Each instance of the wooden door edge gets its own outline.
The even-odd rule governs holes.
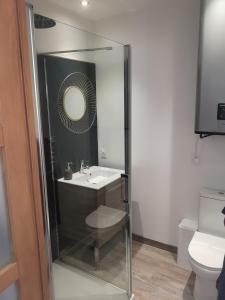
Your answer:
[[[41,278],[43,293],[43,300],[50,300],[50,296],[48,267],[47,248],[47,244],[45,238],[44,224],[44,220],[42,202],[41,184],[40,179],[40,173],[38,161],[38,153],[36,135],[35,121],[33,101],[32,84],[32,78],[30,68],[29,55],[29,46],[27,33],[27,29],[25,9],[25,4],[24,0],[16,0],[17,5],[18,23],[20,39],[20,47],[22,67],[23,79],[22,77],[25,94],[25,98],[26,120],[29,137],[29,144],[30,152],[29,150],[31,164],[32,184],[32,190],[34,202],[35,218],[36,223],[39,252],[41,274]]]

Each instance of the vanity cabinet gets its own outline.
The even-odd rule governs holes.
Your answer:
[[[123,196],[124,192],[124,183],[122,178],[120,178],[98,190],[71,184],[64,182],[58,182],[58,195],[60,218],[60,231],[62,238],[66,238],[75,242],[77,241],[81,242],[87,240],[90,234],[90,230],[88,228],[85,221],[86,217],[94,211],[101,205],[107,206],[115,209],[124,210]]]

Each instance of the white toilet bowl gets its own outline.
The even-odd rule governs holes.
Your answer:
[[[196,275],[196,278],[194,290],[194,296],[196,300],[216,300],[217,296],[216,281],[219,276],[222,269],[225,252],[225,239],[223,238],[200,232],[196,232],[193,237],[190,243],[188,250],[189,256],[189,260],[193,271]]]

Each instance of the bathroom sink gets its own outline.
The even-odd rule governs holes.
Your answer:
[[[85,187],[93,189],[98,190],[102,188],[120,178],[124,171],[122,170],[97,166],[93,166],[88,169],[90,170],[85,170],[86,174],[85,174],[78,172],[74,173],[72,179],[70,180],[65,180],[64,178],[58,179],[58,182],[61,182],[78,186]]]

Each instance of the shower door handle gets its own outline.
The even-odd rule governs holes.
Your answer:
[[[125,204],[128,204],[129,203],[128,196],[128,183],[129,175],[124,173],[122,175],[121,173],[122,183],[122,199]]]

